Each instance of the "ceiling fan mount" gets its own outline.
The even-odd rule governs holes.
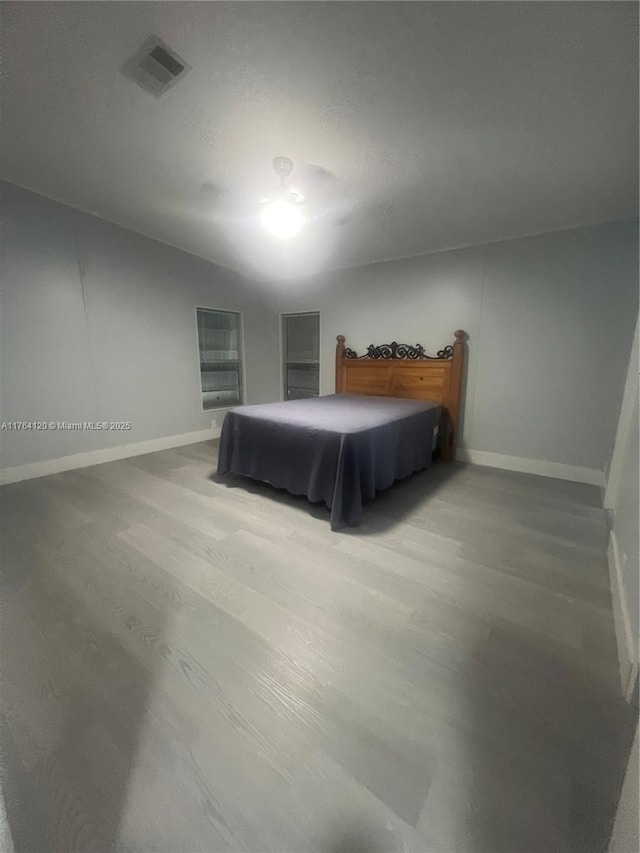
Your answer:
[[[337,227],[342,227],[349,221],[351,206],[336,176],[327,169],[312,163],[298,163],[295,167],[295,186],[290,181],[294,168],[294,161],[286,156],[277,156],[272,159],[272,167],[280,185],[272,189],[267,196],[258,199],[252,198],[250,191],[235,190],[210,181],[202,184],[201,191],[230,211],[238,212],[242,216],[257,202],[262,211],[261,218],[265,225],[265,218],[278,217],[278,224],[286,217],[288,233],[293,233],[293,225],[298,222],[298,229],[306,218],[331,222]]]
[[[286,178],[292,173],[294,165],[292,160],[290,158],[283,156],[276,156],[272,162],[275,173],[282,179]]]

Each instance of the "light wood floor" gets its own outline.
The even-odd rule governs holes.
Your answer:
[[[216,443],[204,443],[7,486],[2,490],[4,593],[2,632],[5,796],[17,853],[56,851],[257,851],[516,853],[583,853],[605,850],[631,737],[632,711],[620,700],[605,550],[605,520],[596,488],[471,466],[438,466],[393,487],[366,508],[363,527],[332,534],[326,510],[262,485],[215,476]]]

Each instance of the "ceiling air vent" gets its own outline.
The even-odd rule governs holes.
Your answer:
[[[186,74],[189,68],[186,62],[181,58],[167,45],[155,36],[147,39],[135,56],[126,62],[122,70],[127,77],[158,98]]]

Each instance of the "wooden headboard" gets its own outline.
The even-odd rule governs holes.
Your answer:
[[[442,405],[443,417],[440,429],[440,447],[443,458],[453,460],[455,456],[456,434],[459,421],[461,388],[466,336],[465,331],[459,330],[454,333],[454,343],[437,352],[436,356],[428,356],[421,345],[414,346],[395,343],[368,347],[366,354],[361,356],[345,346],[345,336],[337,335],[335,393],[353,393],[428,400]]]

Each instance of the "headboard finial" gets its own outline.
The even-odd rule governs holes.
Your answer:
[[[345,342],[345,336],[343,335],[337,335],[336,339],[338,343],[338,344],[343,345]]]
[[[454,332],[454,336],[457,343],[458,342],[463,343],[466,336],[466,334],[464,330],[457,330]]]

